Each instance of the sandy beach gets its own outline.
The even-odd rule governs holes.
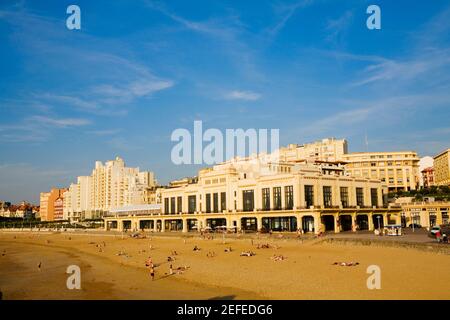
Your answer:
[[[378,245],[370,246],[347,243],[291,240],[274,238],[250,239],[223,238],[218,235],[213,241],[198,237],[166,236],[152,236],[142,239],[109,235],[30,232],[0,232],[0,288],[4,299],[450,299],[450,293],[447,288],[450,281],[450,255],[430,251]],[[81,290],[69,290],[66,286],[68,265],[78,265],[81,270]],[[378,265],[381,269],[381,290],[368,290],[366,283],[369,276],[366,272],[368,265]],[[152,258],[155,268],[155,281],[151,280],[145,261],[148,257]],[[354,266],[336,266],[334,262],[359,262]],[[239,256],[242,251],[252,251],[256,255],[249,257]],[[257,248],[263,244],[268,244],[270,248]],[[170,263],[175,274],[169,275]],[[284,257],[280,262],[273,256]],[[177,268],[186,268],[178,274]],[[169,255],[175,260],[169,262]],[[200,250],[194,251],[196,245]]]

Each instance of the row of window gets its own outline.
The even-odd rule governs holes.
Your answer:
[[[270,188],[262,188],[262,210],[270,211],[271,210],[282,210],[282,187],[272,187],[272,199]],[[219,193],[210,193],[206,194],[206,213],[218,213],[226,210],[226,191]],[[182,197],[164,198],[164,212],[173,214],[182,212]],[[255,203],[254,190],[243,190],[243,211],[254,211]],[[294,205],[294,201],[293,186],[284,186],[284,193],[285,205],[284,209],[289,210],[293,209]],[[314,192],[314,185],[304,185],[305,197],[305,203],[307,208],[315,205]],[[333,195],[331,186],[323,186],[323,206],[330,209],[333,205]],[[349,194],[349,187],[340,187],[340,197],[341,203],[344,208],[350,207]],[[362,187],[355,188],[356,200],[356,205],[361,207],[365,206],[364,191]],[[197,206],[195,194],[188,196],[188,213],[195,213]],[[370,188],[371,206],[378,206],[378,188]]]

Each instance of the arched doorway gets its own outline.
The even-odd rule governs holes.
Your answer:
[[[314,224],[314,217],[312,216],[303,216],[302,219],[302,226],[303,232],[313,232],[315,231]]]
[[[334,231],[335,229],[335,219],[333,215],[326,215],[322,216],[322,224],[324,225],[325,229],[324,231]]]
[[[381,214],[375,214],[372,216],[374,228],[376,229],[380,229],[384,227],[383,215]]]
[[[339,220],[342,232],[343,231],[352,231],[352,216],[350,215],[340,215],[339,218]]]
[[[367,230],[369,229],[368,216],[366,215],[358,215],[356,218],[357,230]]]

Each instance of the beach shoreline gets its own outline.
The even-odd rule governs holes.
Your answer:
[[[344,239],[323,239],[307,241],[266,237],[246,239],[217,237],[213,240],[206,240],[196,237],[154,235],[141,239],[118,235],[104,234],[60,233],[16,232],[0,232],[0,252],[7,252],[0,260],[0,288],[4,299],[256,299],[450,299],[450,293],[435,287],[435,283],[447,283],[450,279],[447,271],[450,265],[450,255],[394,246],[390,244],[361,245]],[[68,290],[65,285],[68,275],[65,270],[69,264],[79,265],[82,272],[82,290]],[[369,290],[366,285],[367,277],[366,268],[371,265],[379,265],[382,271],[382,290]],[[149,255],[155,263],[156,281],[151,281],[148,270],[144,264]],[[356,266],[346,267],[332,264],[343,261],[359,262]],[[169,275],[171,263],[174,269],[188,267],[179,274]],[[242,251],[255,252],[256,256],[240,257]],[[36,266],[41,261],[43,265],[42,271],[37,271]],[[193,246],[198,246],[201,250],[193,252]],[[174,261],[166,261],[170,255]],[[268,244],[268,248],[257,247]],[[229,247],[232,251],[226,252]]]

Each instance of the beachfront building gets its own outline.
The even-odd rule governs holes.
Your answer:
[[[328,138],[317,141],[300,145],[296,144],[291,144],[286,147],[279,148],[279,159],[282,161],[301,161],[305,160],[310,161],[322,161],[329,162],[342,161],[343,155],[348,153],[348,144],[345,139]]]
[[[389,192],[396,191],[404,191],[417,190],[420,178],[419,173],[419,158],[416,152],[412,151],[400,151],[398,152],[362,152],[350,153],[343,156],[343,160],[347,163],[346,168],[350,175],[356,178],[378,179],[387,185]]]
[[[64,193],[67,189],[52,188],[50,192],[44,192],[40,193],[40,215],[41,221],[55,221],[55,201],[60,198],[60,199],[64,199]],[[60,213],[57,211],[57,215]],[[56,209],[59,210],[58,206]]]
[[[419,225],[428,229],[434,226],[444,224],[448,224],[450,221],[449,217],[450,211],[450,202],[435,201],[427,202],[411,202],[402,204],[402,210],[401,221],[403,226],[409,226],[412,224]]]
[[[90,176],[81,176],[77,178],[77,183],[71,184],[66,194],[66,200],[64,203],[64,216],[71,221],[82,221],[88,219],[99,219],[110,210],[130,205],[135,205],[153,203],[157,201],[156,186],[156,182],[153,172],[141,172],[138,168],[126,167],[123,159],[117,156],[115,160],[108,161],[104,164],[100,161],[96,161],[95,166]]]
[[[434,157],[434,166],[435,184],[439,186],[450,186],[450,149],[447,149]]]
[[[236,159],[200,170],[198,177],[179,180],[171,183],[169,187],[161,190],[162,201],[160,211],[148,216],[122,213],[127,216],[126,225],[123,218],[112,216],[105,217],[105,226],[109,229],[123,230],[125,226],[133,229],[145,220],[150,229],[156,231],[191,231],[221,228],[239,231],[295,231],[299,229],[308,232],[371,230],[387,224],[400,222],[400,209],[390,209],[385,206],[384,196],[388,190],[378,179],[348,177],[342,169],[330,170],[331,164],[326,166],[308,163],[298,163],[282,161],[263,161],[258,157],[250,159]]]

